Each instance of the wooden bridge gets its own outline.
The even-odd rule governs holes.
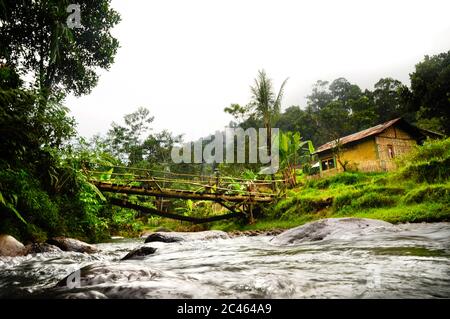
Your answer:
[[[109,166],[106,171],[104,165],[101,170],[83,170],[89,180],[100,192],[122,194],[126,196],[119,197],[109,196],[108,199],[113,205],[133,209],[145,214],[149,214],[196,223],[203,223],[237,217],[244,217],[253,223],[253,210],[262,204],[267,204],[272,202],[278,197],[278,193],[273,191],[275,185],[283,180],[260,180],[229,177],[216,174],[207,176],[181,173],[117,166]],[[231,212],[227,214],[200,218],[171,213],[163,210],[164,199],[206,200],[216,202]],[[126,195],[136,195],[154,197],[160,204],[158,208],[152,208],[131,202]]]

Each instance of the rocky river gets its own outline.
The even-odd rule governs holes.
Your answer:
[[[222,232],[192,233],[158,233],[144,243],[145,238],[127,239],[116,239],[96,245],[94,250],[83,253],[58,249],[15,257],[0,257],[0,298],[274,298],[450,298],[450,223],[408,224],[395,225],[373,220],[346,218],[323,220],[292,229],[275,236],[264,235],[231,237]]]

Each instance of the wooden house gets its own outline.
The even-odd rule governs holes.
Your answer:
[[[428,137],[437,138],[442,136],[436,133],[421,129],[410,124],[401,118],[398,118],[378,125],[324,144],[317,148],[315,154],[317,154],[319,159],[320,175],[325,176],[330,175],[343,170],[343,165],[348,169],[368,172],[385,171],[393,170],[396,166],[393,159],[411,151],[416,144],[420,144]]]

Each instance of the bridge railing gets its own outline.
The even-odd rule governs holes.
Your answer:
[[[199,175],[139,168],[119,166],[104,166],[92,167],[85,168],[84,172],[90,180],[102,183],[108,183],[125,186],[149,188],[162,190],[181,191],[191,191],[201,193],[212,193],[234,195],[257,196],[276,196],[276,192],[272,191],[274,183],[282,184],[285,180],[264,180],[239,178],[227,176],[215,175]]]

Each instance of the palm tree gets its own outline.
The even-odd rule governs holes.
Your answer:
[[[273,88],[272,80],[269,78],[264,70],[259,70],[257,78],[255,80],[254,86],[251,86],[252,97],[251,104],[257,116],[262,119],[264,126],[267,131],[267,153],[269,157],[271,156],[272,138],[271,129],[273,124],[280,113],[282,96],[283,98],[284,87],[288,79],[285,79],[276,95]],[[274,179],[274,175],[272,175],[272,179]]]

